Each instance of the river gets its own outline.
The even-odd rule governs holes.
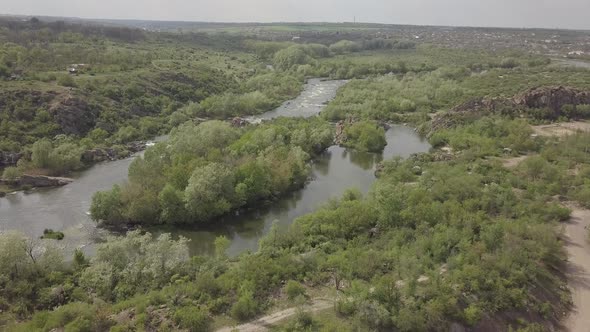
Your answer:
[[[312,163],[312,176],[305,188],[288,194],[277,201],[242,214],[223,217],[213,223],[214,228],[203,230],[184,228],[161,229],[155,232],[168,232],[191,239],[190,250],[193,255],[213,253],[215,236],[224,235],[232,242],[227,254],[234,256],[247,250],[256,251],[260,238],[266,234],[275,220],[282,227],[286,227],[297,217],[313,211],[333,197],[341,195],[346,189],[354,187],[366,193],[374,181],[375,166],[383,159],[396,156],[407,157],[413,153],[429,151],[430,145],[410,128],[402,126],[394,126],[386,133],[388,144],[382,154],[364,153],[352,151],[336,146],[331,147]],[[92,255],[94,244],[102,240],[108,231],[96,227],[87,214],[93,192],[110,189],[112,185],[126,182],[128,168],[133,158],[122,160],[97,164],[86,170],[73,175],[74,182],[65,187],[35,190],[10,194],[0,200],[0,231],[17,230],[37,239],[46,228],[63,231],[66,238],[58,244],[66,249],[81,248]],[[334,98],[339,87],[346,83],[342,81],[324,81],[313,79],[308,81],[301,95],[278,108],[249,120],[269,119],[279,116],[316,116],[328,101]]]

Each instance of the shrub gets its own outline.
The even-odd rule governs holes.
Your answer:
[[[251,318],[257,314],[257,309],[258,305],[254,299],[251,292],[245,292],[245,294],[241,295],[237,302],[232,306],[231,311],[231,316],[236,319],[243,321]]]
[[[4,171],[2,177],[6,180],[14,180],[21,176],[22,174],[21,170],[19,168],[15,167],[7,167]]]
[[[57,79],[57,83],[62,86],[69,87],[76,87],[76,84],[73,78],[69,75],[60,75]]]
[[[198,307],[192,306],[189,306],[178,309],[174,314],[174,321],[182,328],[187,329],[192,332],[197,332],[208,331],[210,327],[211,320],[208,314],[208,312]]]
[[[122,212],[121,191],[119,186],[115,186],[111,191],[97,192],[93,195],[90,211],[92,219],[96,221],[103,221],[106,223],[111,224],[122,221]]]
[[[347,140],[344,144],[345,146],[353,148],[360,151],[375,152],[381,152],[387,144],[385,136],[385,130],[382,128],[371,122],[365,121],[357,122],[346,128],[345,131]]]
[[[55,231],[51,229],[45,229],[42,236],[39,238],[44,239],[48,239],[63,240],[64,236],[65,236],[63,232]]]
[[[304,296],[306,291],[304,286],[303,286],[298,282],[291,280],[286,284],[285,291],[289,300],[294,300],[299,296]]]

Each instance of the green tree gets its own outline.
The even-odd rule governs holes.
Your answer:
[[[186,207],[189,213],[190,217],[198,221],[206,221],[213,217],[221,215],[230,211],[235,194],[234,189],[234,174],[228,167],[222,164],[213,163],[203,167],[197,167],[194,171],[185,190],[185,195]]]
[[[187,329],[191,332],[201,332],[208,331],[210,328],[211,320],[206,310],[199,307],[191,306],[188,306],[177,309],[174,314],[174,319],[177,324],[182,328]]]
[[[303,65],[308,63],[311,59],[303,47],[297,45],[293,45],[285,49],[279,50],[274,56],[273,63],[276,68],[282,70],[287,70],[291,69],[294,65]]]
[[[300,283],[290,279],[285,287],[285,291],[289,300],[294,301],[297,297],[301,296],[305,296],[306,291],[305,288]]]
[[[97,192],[93,195],[90,210],[92,219],[96,221],[102,221],[108,224],[115,224],[123,221],[121,194],[121,188],[116,184],[111,191]]]
[[[345,128],[346,137],[345,146],[353,148],[360,151],[377,152],[381,152],[387,144],[385,136],[385,130],[373,123],[365,121],[357,122]]]
[[[187,214],[185,206],[184,197],[184,193],[176,188],[171,184],[167,184],[162,190],[158,196],[159,204],[161,208],[161,213],[160,217],[163,222],[169,224],[181,224],[187,222]]]
[[[215,250],[215,256],[218,258],[226,258],[227,254],[226,253],[231,244],[230,240],[225,236],[217,236],[214,242]]]
[[[32,149],[31,159],[34,166],[40,168],[46,168],[50,167],[51,160],[50,156],[53,150],[52,142],[46,139],[43,139],[38,141],[33,144]]]

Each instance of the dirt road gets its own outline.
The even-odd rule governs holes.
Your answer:
[[[227,327],[217,330],[217,332],[230,332],[234,331],[247,332],[267,331],[269,327],[295,315],[297,311],[297,308],[289,308],[260,318],[255,321],[232,327]],[[313,301],[310,305],[304,306],[305,311],[315,312],[327,309],[333,306],[333,302],[325,299],[318,299]]]
[[[574,307],[564,324],[567,330],[571,332],[590,332],[590,244],[588,241],[588,231],[585,227],[590,227],[590,210],[583,209],[575,205],[571,204],[567,206],[573,210],[572,217],[565,227],[566,247],[569,257],[567,270]]]

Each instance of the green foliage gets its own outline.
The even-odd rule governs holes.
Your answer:
[[[308,55],[303,47],[297,45],[293,45],[285,49],[278,51],[274,56],[273,62],[275,67],[280,70],[287,70],[291,69],[294,65],[303,65],[308,63],[311,61],[311,57]]]
[[[192,174],[185,192],[186,207],[191,219],[202,222],[208,220],[212,217],[222,215],[230,211],[234,197],[234,174],[230,169],[221,164],[212,163],[201,168],[196,168]]]
[[[356,122],[351,125],[346,127],[345,130],[346,140],[343,145],[360,151],[373,152],[381,152],[387,144],[385,136],[385,130],[374,123],[366,121],[362,121],[360,122]]]
[[[228,238],[224,236],[220,236],[216,238],[214,242],[215,250],[215,256],[219,258],[222,258],[227,257],[226,252],[229,247],[230,247],[231,243],[229,239],[226,239]]]
[[[5,168],[2,174],[2,178],[8,180],[14,180],[18,178],[22,175],[22,171],[17,167],[9,167]]]
[[[61,74],[57,79],[57,83],[62,86],[67,87],[76,87],[76,84],[72,76],[65,74]]]
[[[34,167],[48,170],[54,174],[62,174],[74,170],[80,169],[82,165],[81,160],[82,149],[76,144],[68,141],[53,143],[47,139],[43,139],[34,143],[32,149],[31,160]]]
[[[51,229],[46,229],[43,232],[43,236],[42,234],[41,239],[48,239],[63,240],[64,236],[65,236],[63,232],[55,231]]]
[[[285,291],[289,300],[294,301],[297,297],[304,296],[306,292],[305,287],[298,282],[293,280],[289,280],[286,285],[285,287]]]
[[[129,172],[130,183],[112,190],[95,194],[90,212],[93,219],[114,225],[127,222],[148,224],[161,223],[171,224],[192,223],[204,223],[238,208],[255,204],[262,200],[274,198],[290,190],[301,187],[305,182],[309,173],[308,161],[310,156],[321,152],[332,144],[332,125],[319,119],[280,119],[266,124],[239,129],[233,128],[226,122],[210,121],[197,125],[188,122],[173,130],[167,145],[159,144],[145,152],[144,159],[138,158],[131,164]]]
[[[150,233],[142,234],[138,231],[128,232],[125,237],[109,237],[106,243],[98,245],[96,256],[92,260],[91,266],[84,270],[80,278],[80,284],[86,289],[105,299],[125,299],[137,293],[165,285],[175,273],[188,259],[187,239],[172,240],[169,234],[162,234],[153,241]]]
[[[93,219],[103,221],[111,224],[116,223],[121,221],[123,217],[122,211],[121,190],[119,186],[115,186],[111,191],[98,192],[93,195],[92,202],[90,209],[90,213]]]
[[[241,321],[245,321],[249,319],[254,317],[258,312],[258,305],[254,299],[252,292],[248,291],[243,291],[236,302],[232,305],[231,309],[231,313],[232,317],[236,319]]]
[[[590,135],[581,133],[558,140],[533,138],[529,123],[506,114],[468,122],[434,133],[430,140],[438,147],[448,145],[454,149],[452,160],[440,161],[432,153],[384,162],[374,187],[366,196],[352,190],[316,211],[298,218],[286,231],[279,230],[276,222],[257,253],[226,259],[227,239],[220,237],[215,241],[216,257],[189,257],[187,240],[132,232],[98,245],[96,256],[89,261],[78,250],[70,267],[53,247],[43,249],[17,233],[0,234],[0,319],[30,320],[16,325],[16,330],[107,331],[115,323],[110,319],[135,313],[134,318],[112,330],[164,330],[178,328],[198,331],[210,328],[211,316],[229,315],[245,321],[270,308],[282,288],[293,299],[306,291],[295,279],[310,287],[330,285],[342,296],[336,306],[342,325],[323,325],[301,310],[287,330],[447,330],[454,321],[477,328],[481,318],[508,313],[521,327],[533,331],[541,327],[525,320],[547,321],[557,319],[568,299],[557,271],[563,270],[564,252],[556,232],[558,223],[568,218],[570,212],[553,199],[554,194],[590,207]],[[316,37],[331,46],[250,40],[231,34],[161,34],[116,28],[74,28],[65,23],[17,22],[0,33],[8,42],[4,43],[0,63],[10,71],[25,67],[24,82],[15,81],[1,97],[6,111],[0,115],[0,150],[17,151],[32,145],[32,166],[63,171],[79,167],[80,146],[87,148],[131,141],[155,134],[168,125],[176,126],[167,142],[152,147],[130,167],[129,183],[95,195],[91,207],[92,218],[117,226],[124,223],[177,224],[210,221],[227,212],[256,205],[304,185],[309,173],[308,160],[332,144],[333,125],[320,119],[278,119],[261,125],[235,129],[225,122],[211,121],[195,126],[190,120],[197,116],[224,117],[262,112],[299,93],[304,75],[355,79],[345,86],[321,116],[334,121],[354,117],[362,121],[346,133],[358,149],[382,149],[382,132],[370,120],[422,123],[429,120],[429,113],[444,111],[474,97],[512,96],[526,87],[556,83],[588,87],[587,72],[547,66],[547,59],[519,54],[433,47],[368,37],[357,31],[345,34],[354,41],[339,41],[336,33]],[[63,92],[84,100],[97,115],[80,134],[43,140],[64,132],[58,119]],[[49,82],[60,78],[58,72],[75,61],[93,63],[88,72],[75,77],[76,89],[64,89]],[[537,153],[513,169],[505,169],[492,155]],[[587,117],[587,106],[565,106],[561,115],[571,119]],[[276,71],[268,70],[254,57],[275,62]],[[254,54],[230,51],[239,46]],[[226,54],[217,52],[219,44],[227,48]]]
[[[505,118],[493,117],[487,117],[466,125],[452,129],[439,131],[433,134],[429,141],[435,146],[441,146],[447,144],[454,149],[464,151],[466,156],[472,157],[476,157],[500,155],[506,149],[515,153],[524,153],[538,151],[540,142],[541,141],[532,136],[533,130],[527,122],[522,120],[510,120]]]
[[[341,40],[329,46],[330,51],[336,54],[343,54],[347,53],[356,52],[360,50],[362,46],[355,42],[346,40]]]
[[[203,100],[198,106],[198,110],[196,111],[196,115],[205,117],[225,119],[229,117],[259,114],[269,110],[274,106],[277,106],[275,102],[260,91],[248,92],[250,93],[240,94],[228,93],[221,95],[216,95]]]
[[[187,329],[192,332],[199,332],[208,331],[210,328],[211,320],[206,311],[201,308],[192,306],[187,306],[177,310],[174,314],[174,319],[177,324],[182,328]]]

